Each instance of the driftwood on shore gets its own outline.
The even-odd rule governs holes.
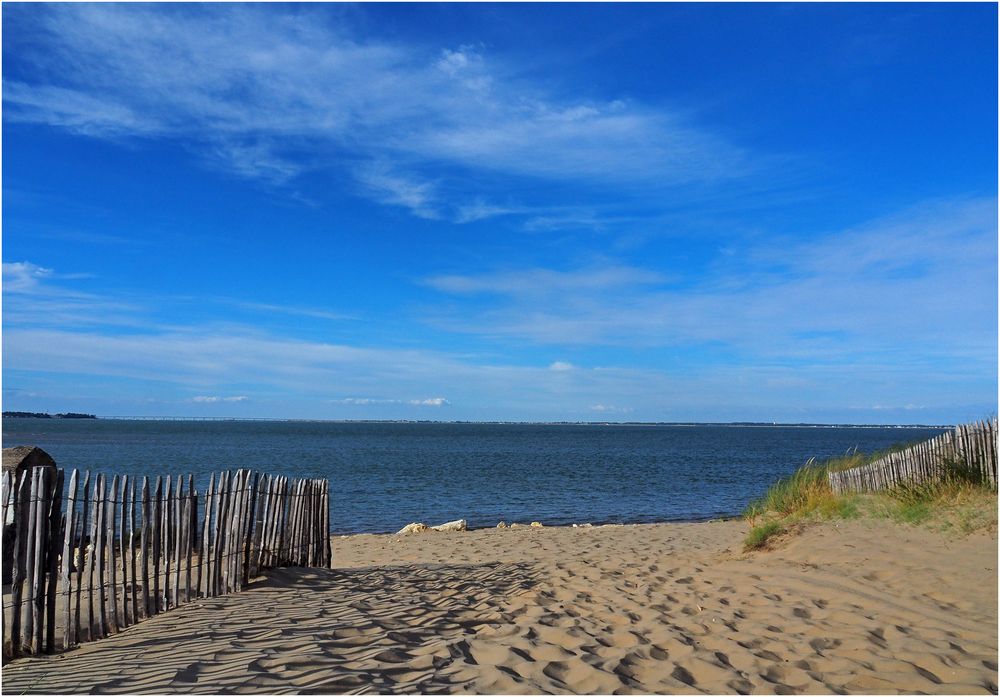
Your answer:
[[[80,472],[72,470],[64,493],[65,472],[53,466],[3,471],[2,498],[4,520],[12,518],[11,588],[3,603],[4,658],[55,651],[113,634],[143,619],[197,599],[241,591],[262,569],[286,566],[328,567],[331,563],[329,539],[329,488],[326,480],[292,479],[243,470],[212,474],[204,496],[195,489],[193,476],[158,479],[151,497],[148,477],[138,486],[135,478],[85,474],[79,488]]]

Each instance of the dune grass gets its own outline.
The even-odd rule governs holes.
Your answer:
[[[765,547],[772,538],[785,532],[785,527],[778,521],[769,521],[752,528],[746,537],[744,545],[746,550],[759,549]]]
[[[886,517],[907,524],[932,524],[940,529],[966,533],[997,526],[997,494],[981,477],[978,471],[972,472],[962,463],[949,464],[946,478],[938,482],[896,487],[877,497],[872,497],[871,513],[875,516]]]
[[[829,484],[828,473],[867,464],[890,452],[907,448],[911,444],[901,444],[887,451],[870,454],[850,452],[841,457],[818,463],[811,460],[790,475],[775,482],[764,495],[750,503],[743,513],[751,529],[744,542],[745,550],[763,549],[775,539],[806,521],[865,517],[889,519],[902,524],[920,525],[931,524],[942,530],[966,534],[977,530],[997,527],[997,493],[981,476],[978,468],[970,468],[958,460],[944,462],[947,474],[941,481],[901,486],[886,491],[862,494],[834,494]]]

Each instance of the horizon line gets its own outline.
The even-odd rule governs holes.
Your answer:
[[[94,415],[94,420],[176,421],[238,421],[336,423],[412,423],[435,424],[498,424],[521,425],[614,425],[711,426],[774,427],[874,427],[897,428],[952,428],[958,424],[894,423],[849,423],[741,421],[621,421],[602,420],[592,421],[546,420],[537,421],[492,419],[483,420],[381,419],[351,419],[272,417],[152,415]],[[33,417],[21,417],[3,416],[12,419],[28,419]]]

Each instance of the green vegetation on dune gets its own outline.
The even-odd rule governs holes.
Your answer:
[[[777,520],[766,522],[751,529],[746,538],[744,544],[746,550],[757,549],[765,547],[771,539],[785,532],[785,527]]]
[[[943,531],[966,534],[981,529],[997,528],[997,492],[981,477],[978,468],[970,468],[959,460],[944,461],[947,475],[939,481],[900,486],[881,492],[834,494],[829,484],[828,472],[845,470],[873,462],[888,453],[905,449],[908,444],[873,454],[852,453],[820,463],[811,460],[791,475],[778,480],[764,495],[750,503],[743,513],[751,529],[744,542],[746,551],[765,548],[776,538],[798,526],[809,521],[866,517],[888,519],[902,524],[931,525]]]

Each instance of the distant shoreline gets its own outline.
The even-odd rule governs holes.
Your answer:
[[[87,419],[94,420],[98,418],[97,415],[71,412],[52,414],[41,412],[5,411],[1,413],[4,418],[31,419]]]
[[[493,420],[489,421],[451,420],[369,419],[324,419],[261,417],[190,416],[145,416],[113,415],[99,416],[87,414],[37,414],[29,412],[3,412],[3,418],[76,419],[150,421],[183,421],[315,423],[371,424],[507,425],[534,426],[640,426],[697,427],[702,426],[748,428],[915,428],[947,429],[953,428],[955,424],[908,424],[792,423],[739,421],[731,422],[646,422],[620,421],[515,421]]]

